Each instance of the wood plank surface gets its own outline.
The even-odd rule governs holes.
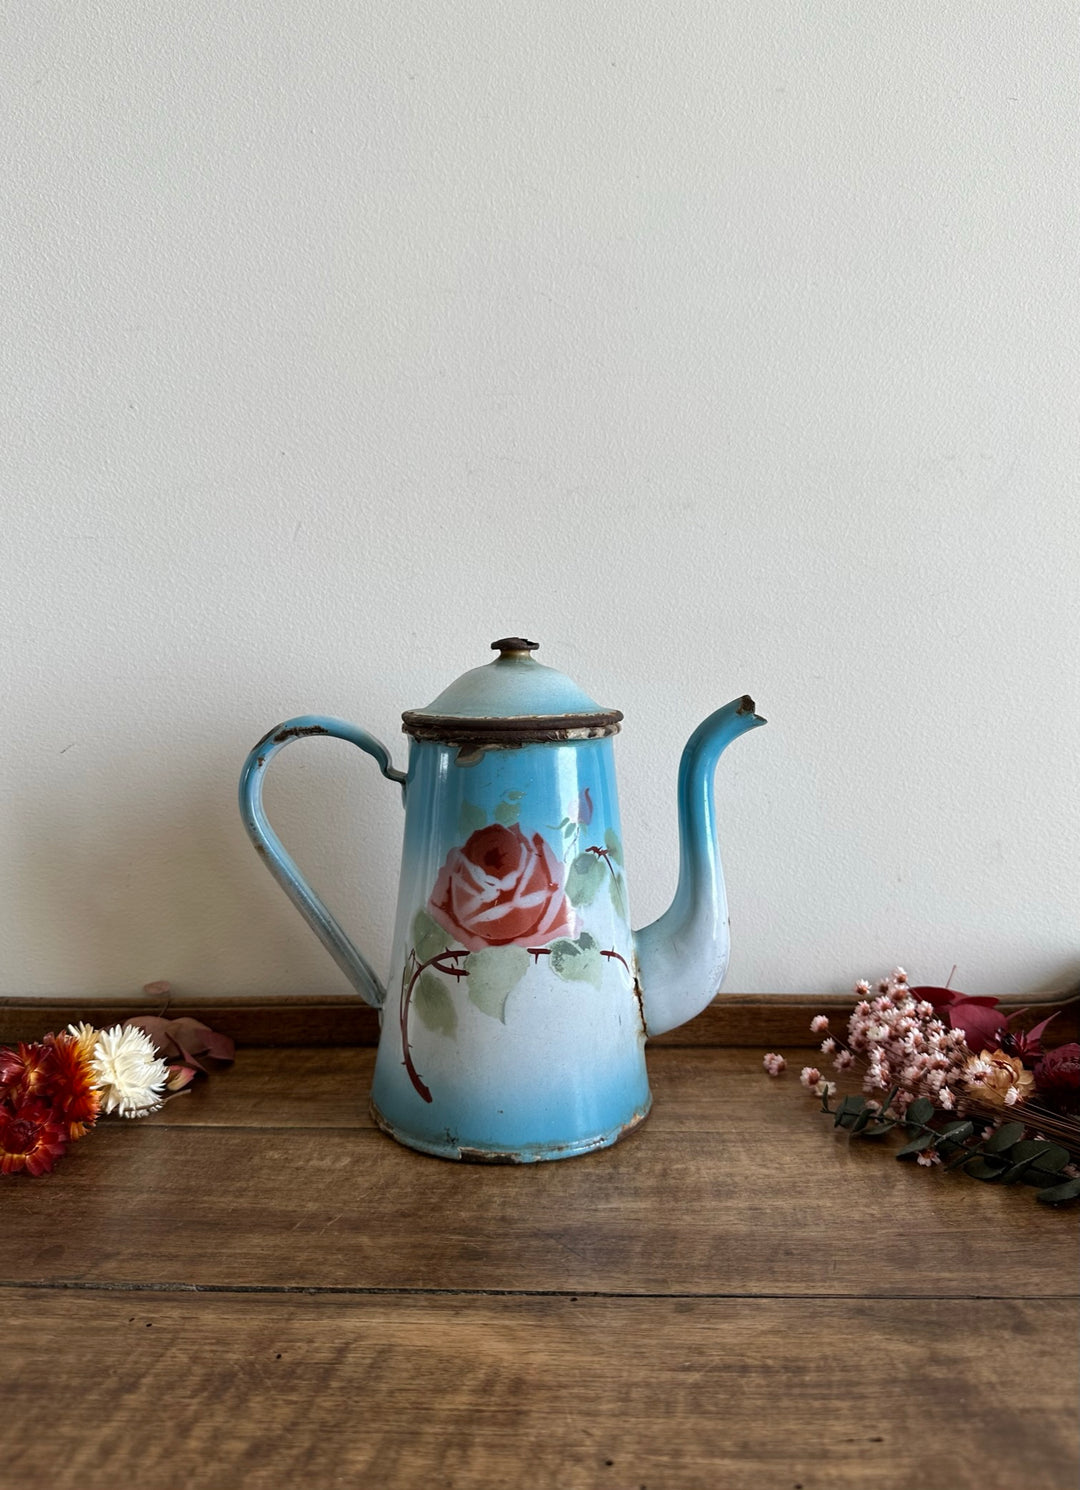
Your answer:
[[[1036,1301],[717,1301],[264,1296],[7,1291],[3,1296],[6,1344],[0,1362],[6,1423],[0,1480],[18,1490],[178,1490],[179,1486],[279,1490],[292,1486],[451,1490],[834,1490],[1074,1490],[1077,1473],[1075,1306]]]
[[[454,1164],[408,1151],[368,1126],[365,1114],[371,1052],[305,1052],[291,1090],[289,1052],[241,1052],[235,1073],[212,1077],[204,1092],[174,1102],[158,1121],[106,1124],[78,1144],[50,1180],[6,1180],[0,1281],[295,1288],[496,1290],[643,1295],[939,1296],[1046,1297],[1077,1294],[1077,1217],[1038,1206],[1028,1187],[1001,1188],[896,1162],[876,1145],[851,1143],[818,1113],[793,1072],[772,1082],[751,1051],[657,1050],[649,1057],[656,1109],[641,1130],[606,1152],[558,1163],[508,1168]]]

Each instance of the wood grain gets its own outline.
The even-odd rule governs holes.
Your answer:
[[[937,1490],[1073,1490],[1077,1474],[1075,1306],[1036,1301],[815,1301],[393,1298],[10,1292],[3,1294],[6,1347],[0,1357],[5,1419],[30,1431],[4,1431],[3,1484],[23,1490],[101,1490],[105,1487],[282,1490],[282,1486],[558,1490]]]
[[[650,1058],[656,1109],[642,1129],[609,1151],[576,1160],[516,1168],[459,1165],[413,1153],[367,1126],[365,1111],[370,1052],[325,1052],[326,1078],[288,1092],[288,1052],[242,1053],[235,1075],[211,1079],[199,1123],[200,1096],[179,1100],[157,1124],[111,1122],[75,1146],[53,1181],[5,1181],[0,1279],[22,1283],[74,1282],[378,1289],[444,1289],[710,1295],[1055,1296],[1076,1293],[1076,1216],[1039,1207],[1027,1187],[1000,1188],[894,1161],[876,1146],[839,1136],[791,1074],[772,1082],[748,1051],[657,1050]],[[261,1125],[243,1127],[245,1112]]]

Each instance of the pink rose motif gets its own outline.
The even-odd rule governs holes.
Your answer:
[[[439,873],[428,906],[431,916],[470,951],[501,945],[545,945],[557,937],[574,937],[577,932],[576,918],[563,891],[565,869],[538,832],[528,840],[517,825],[493,824],[473,832],[462,847],[452,849]]]

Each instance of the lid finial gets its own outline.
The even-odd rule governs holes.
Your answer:
[[[539,644],[520,637],[506,637],[491,643],[491,649],[499,651],[502,656],[527,656],[532,652],[539,649]]]

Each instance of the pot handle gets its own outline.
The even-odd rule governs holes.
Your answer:
[[[406,774],[393,768],[387,746],[366,731],[338,718],[307,714],[286,721],[267,733],[252,750],[243,767],[239,788],[240,812],[250,839],[272,875],[315,932],[333,958],[366,1002],[379,1009],[385,1000],[385,989],[369,963],[300,874],[299,870],[270,825],[262,804],[262,785],[267,765],[277,752],[295,740],[325,735],[349,741],[374,758],[385,778],[399,783],[405,795]]]

